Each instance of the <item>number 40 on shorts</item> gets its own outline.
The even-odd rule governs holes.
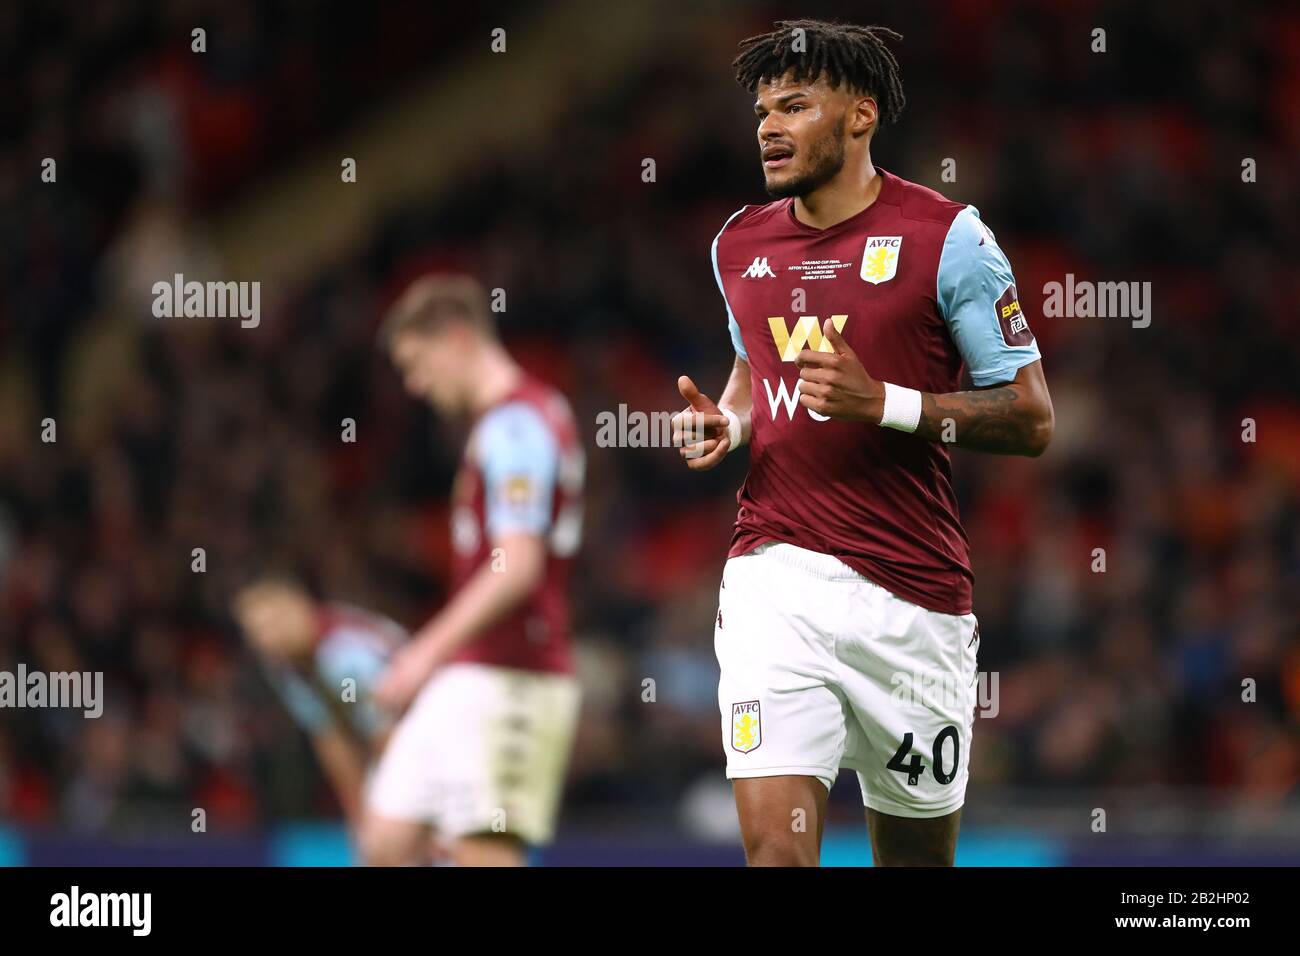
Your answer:
[[[932,768],[936,782],[947,785],[955,778],[960,762],[960,748],[958,730],[954,725],[948,725],[942,729],[935,739],[932,748]],[[914,734],[910,731],[905,733],[901,745],[886,766],[891,770],[907,774],[908,786],[916,786],[925,769],[921,756],[912,752]],[[949,769],[945,769],[944,750],[944,742],[950,738],[952,742],[952,757]],[[910,755],[911,760],[903,760]]]

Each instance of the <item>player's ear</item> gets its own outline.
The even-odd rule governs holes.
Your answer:
[[[858,97],[853,103],[853,114],[850,127],[851,131],[854,135],[860,135],[869,134],[873,132],[878,121],[878,107],[874,97]]]

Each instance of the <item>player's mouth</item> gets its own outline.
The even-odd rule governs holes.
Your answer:
[[[760,151],[764,168],[770,170],[778,169],[787,165],[792,161],[794,152],[791,147],[773,144],[765,147]]]

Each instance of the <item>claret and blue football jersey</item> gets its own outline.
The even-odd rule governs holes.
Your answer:
[[[741,209],[728,220],[712,245],[715,275],[724,298],[736,352],[750,364],[753,408],[749,472],[738,495],[739,509],[730,555],[745,554],[767,541],[782,542],[833,556],[890,591],[926,609],[953,614],[971,612],[973,575],[952,483],[949,451],[944,444],[869,424],[828,419],[799,405],[798,353],[805,348],[831,351],[821,329],[830,318],[872,377],[929,393],[962,390],[966,372],[976,388],[1007,382],[1041,356],[1019,301],[1011,266],[976,209],[879,169],[883,184],[876,200],[858,214],[822,230],[796,219],[793,198]]]

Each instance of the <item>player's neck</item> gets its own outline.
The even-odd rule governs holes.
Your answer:
[[[854,216],[873,204],[879,195],[883,181],[868,157],[864,165],[853,169],[848,164],[831,180],[811,193],[797,197],[794,202],[794,215],[801,222],[814,228],[826,229]]]
[[[509,355],[499,348],[485,349],[481,357],[470,396],[470,414],[478,415],[489,410],[518,388],[523,378],[522,370]]]

